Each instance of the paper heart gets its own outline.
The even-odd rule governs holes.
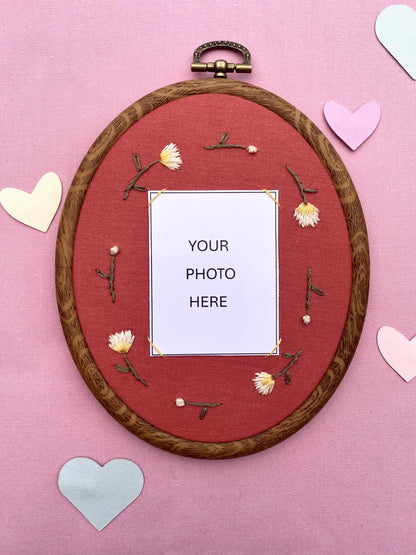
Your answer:
[[[40,231],[45,232],[47,231],[55,215],[60,203],[62,194],[62,187],[60,179],[56,173],[52,172],[48,172],[42,176],[31,193],[26,192],[15,188],[5,188],[0,191],[0,202],[5,210],[16,220]]]
[[[409,6],[403,5],[393,5],[384,9],[378,16],[376,20],[375,29],[376,35],[379,41],[413,79],[416,79],[416,11]]]
[[[354,112],[350,112],[348,109],[334,101],[325,102],[324,109],[324,115],[329,125],[332,129],[352,150],[356,150],[375,130],[379,122],[381,113],[379,104],[375,101],[370,101],[364,104]]]
[[[384,326],[379,329],[377,336],[377,341],[380,352],[385,360],[407,383],[416,376],[416,337],[409,340],[392,327]]]
[[[78,457],[70,460],[63,466],[59,474],[58,485],[61,492],[83,515],[99,532],[111,522],[114,518],[137,498],[143,489],[144,481],[143,473],[138,465],[128,459],[113,459],[102,467],[92,459],[82,457]]]

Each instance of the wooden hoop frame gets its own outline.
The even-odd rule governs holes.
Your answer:
[[[60,222],[56,247],[56,293],[62,327],[73,358],[83,378],[94,395],[111,415],[131,432],[155,446],[180,455],[199,458],[220,459],[244,456],[273,446],[296,432],[315,416],[332,395],[344,376],[358,344],[364,322],[367,305],[369,284],[369,250],[366,226],[361,206],[355,188],[345,167],[332,145],[319,129],[301,112],[281,98],[256,86],[232,80],[212,79],[196,79],[167,86],[147,95],[130,106],[111,122],[92,145],[78,169],[66,198]],[[241,440],[219,443],[207,443],[188,440],[163,432],[142,419],[128,407],[122,401],[109,386],[96,366],[82,333],[75,303],[72,278],[73,247],[78,219],[85,196],[92,179],[106,154],[126,131],[146,114],[167,103],[183,97],[210,93],[237,96],[256,103],[272,111],[291,125],[309,144],[318,156],[333,182],[342,206],[350,239],[352,259],[352,284],[349,308],[345,326],[335,355],[322,379],[314,391],[288,418],[264,432]]]

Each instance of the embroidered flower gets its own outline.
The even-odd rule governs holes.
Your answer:
[[[118,254],[120,250],[118,246],[114,246],[110,248],[110,255],[113,256],[114,256]]]
[[[294,216],[299,223],[303,228],[309,226],[314,227],[319,221],[319,210],[315,206],[308,202],[302,203],[295,209]]]
[[[177,407],[181,407],[185,406],[186,403],[185,403],[184,399],[180,398],[177,398],[175,402]]]
[[[274,380],[272,375],[266,372],[255,373],[255,378],[252,379],[257,390],[257,391],[263,395],[267,395],[272,392],[275,384],[275,380]]]
[[[109,347],[114,351],[123,355],[124,360],[127,366],[119,364],[114,365],[114,368],[120,372],[125,373],[131,373],[139,381],[144,385],[149,386],[143,378],[139,376],[130,362],[127,357],[127,354],[133,344],[135,337],[130,330],[122,331],[109,336]]]
[[[285,375],[285,381],[286,385],[290,385],[291,381],[291,375],[289,371],[291,367],[295,364],[299,357],[302,352],[301,348],[296,354],[282,353],[281,356],[286,359],[291,359],[289,363],[280,371],[274,375],[272,375],[266,372],[258,372],[252,380],[258,393],[265,395],[272,393],[275,384],[275,380],[281,376]]]
[[[307,201],[306,193],[314,194],[317,193],[317,189],[308,189],[303,186],[298,177],[292,169],[288,166],[285,167],[294,179],[298,187],[303,200],[303,202],[295,209],[294,216],[300,225],[304,228],[308,226],[315,227],[319,221],[319,210],[313,205]]]
[[[177,170],[180,166],[182,164],[182,160],[179,151],[177,147],[174,143],[170,143],[169,145],[165,146],[160,154],[159,161],[160,162],[169,169],[173,170]]]
[[[179,150],[174,143],[170,143],[163,148],[158,159],[143,167],[142,166],[140,158],[138,154],[134,154],[133,157],[134,163],[138,173],[136,175],[130,182],[125,189],[124,200],[127,200],[129,194],[132,189],[143,192],[147,191],[146,187],[135,185],[139,178],[153,166],[159,163],[172,170],[178,170],[182,163],[182,161]]]
[[[109,336],[109,347],[116,352],[123,354],[127,354],[129,351],[134,341],[135,337],[130,330],[122,331]]]
[[[257,153],[258,149],[253,145],[249,145],[246,149],[248,153],[253,154]]]
[[[305,314],[307,315],[304,315],[302,319],[304,324],[307,325],[311,322],[311,318],[309,314]]]

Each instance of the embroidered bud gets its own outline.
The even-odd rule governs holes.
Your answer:
[[[246,149],[248,153],[253,154],[254,154],[259,150],[253,145],[249,145]]]
[[[307,325],[311,322],[311,318],[310,315],[306,314],[308,315],[304,315],[302,319],[304,324]]]
[[[185,406],[185,403],[184,399],[180,398],[177,398],[175,402],[177,407],[181,407]]]
[[[114,246],[110,248],[110,255],[113,256],[117,255],[120,250],[118,246]]]

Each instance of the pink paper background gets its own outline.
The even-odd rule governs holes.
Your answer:
[[[165,84],[193,77],[188,69],[194,47],[209,40],[221,38],[242,42],[253,52],[254,72],[241,78],[273,91],[300,108],[329,136],[347,166],[358,190],[368,225],[371,253],[371,288],[368,314],[359,348],[343,382],[324,410],[299,432],[276,447],[241,460],[203,461],[181,458],[149,446],[119,426],[92,397],[72,361],[60,327],[54,292],[54,253],[58,216],[46,234],[21,225],[0,208],[2,325],[0,389],[2,393],[0,501],[0,553],[5,554],[179,554],[212,553],[364,554],[415,553],[416,380],[406,384],[385,362],[377,350],[376,332],[383,325],[393,326],[409,338],[416,334],[414,311],[416,293],[414,193],[416,176],[415,83],[379,43],[374,32],[375,18],[388,2],[283,0],[246,1],[126,0],[75,2],[67,0],[30,2],[3,0],[1,24],[1,187],[14,186],[30,192],[39,178],[51,169],[61,176],[65,193],[86,150],[109,121],[134,100]],[[57,479],[60,467],[74,456],[87,456],[102,464],[115,457],[132,459],[140,465],[145,475],[145,487],[140,497],[99,534],[58,492]],[[323,104],[334,99],[352,110],[369,100],[378,100],[383,114],[376,132],[354,153],[332,133],[323,119]]]

